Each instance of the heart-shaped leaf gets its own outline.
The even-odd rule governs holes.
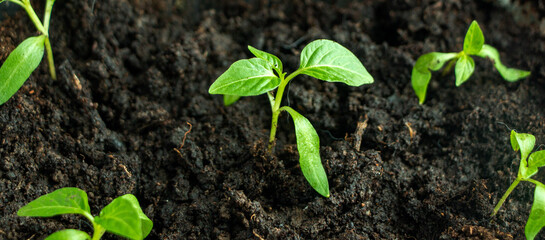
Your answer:
[[[322,80],[330,82],[342,82],[351,86],[359,86],[363,84],[368,84],[373,82],[373,78],[367,71],[363,65],[353,53],[341,45],[331,40],[316,40],[307,45],[303,50],[301,54],[301,62],[298,72]]]
[[[78,188],[62,188],[42,196],[29,203],[20,209],[17,213],[18,216],[45,217],[50,217],[63,214],[81,214],[87,217],[90,216],[90,208],[88,204],[88,198],[86,193],[82,190]]]
[[[268,61],[258,58],[254,58],[250,59],[246,59],[237,61],[231,65],[229,69],[220,76],[211,86],[209,90],[209,94],[219,94],[241,96],[251,96],[263,94],[278,87],[280,83],[280,79],[273,72],[272,66]]]
[[[109,232],[132,239],[142,239],[150,233],[152,226],[151,220],[144,215],[135,197],[131,194],[127,194],[113,200],[113,201],[102,210],[99,216],[95,218],[95,222],[100,225]]]

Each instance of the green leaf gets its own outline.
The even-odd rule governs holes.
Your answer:
[[[513,82],[526,77],[532,73],[530,71],[526,71],[513,68],[508,68],[502,64],[500,59],[499,52],[493,47],[489,45],[485,44],[481,50],[477,55],[484,58],[489,57],[494,63],[495,68],[497,69],[500,74],[506,81]]]
[[[539,182],[536,186],[534,194],[534,200],[528,220],[525,227],[525,235],[527,240],[533,240],[538,233],[545,225],[545,186]]]
[[[536,167],[537,168],[545,166],[545,150],[540,150],[542,151],[537,151],[531,154],[528,159],[528,165],[532,167]]]
[[[271,65],[268,61],[258,58],[254,58],[250,59],[246,59],[237,61],[231,65],[229,69],[220,76],[211,86],[209,90],[209,94],[218,94],[242,96],[250,96],[259,95],[274,89],[280,85],[280,80],[274,73]]]
[[[95,218],[95,222],[103,227],[108,231],[118,235],[132,239],[142,239],[150,233],[152,226],[152,221],[144,215],[135,197],[131,194],[127,194],[113,200],[113,201],[102,210],[99,216]]]
[[[411,80],[412,86],[416,94],[419,99],[419,103],[422,104],[425,100],[428,85],[431,78],[431,74],[430,70],[436,71],[442,68],[445,63],[457,56],[457,53],[448,53],[433,52],[422,55],[418,58],[412,70]]]
[[[518,133],[513,130],[512,129],[510,138],[512,147],[514,151],[521,150],[521,157],[520,161],[519,172],[524,178],[528,178],[534,175],[537,171],[537,167],[528,167],[527,159],[529,155],[533,149],[535,144],[535,138],[533,135],[524,133]]]
[[[230,95],[223,95],[224,105],[224,106],[228,106],[231,105],[240,99],[240,96]]]
[[[64,230],[58,231],[48,236],[45,240],[90,240],[91,238],[87,233],[79,230],[73,229],[66,229]]]
[[[300,159],[299,160],[300,166],[304,176],[313,188],[319,193],[325,197],[330,197],[327,175],[322,165],[319,150],[319,138],[311,123],[304,117],[291,108],[286,106],[281,108],[290,113],[294,121],[297,143],[297,147]]]
[[[0,105],[4,103],[12,97],[29,77],[34,70],[36,69],[44,55],[44,44],[46,37],[42,35],[35,37],[31,37],[25,40],[12,52],[10,54],[0,69]]]
[[[282,74],[283,72],[283,65],[280,59],[274,55],[257,49],[251,46],[248,46],[249,51],[253,54],[258,58],[265,60],[271,64],[273,68],[274,69],[279,73],[277,74]]]
[[[477,21],[474,20],[471,24],[467,32],[464,40],[463,51],[467,54],[471,54],[473,55],[479,53],[483,46],[485,41],[484,36],[477,22]]]
[[[341,45],[331,40],[316,40],[307,45],[303,50],[301,54],[301,63],[298,72],[322,80],[330,82],[342,82],[351,86],[358,86],[365,84],[373,83],[373,78],[368,72],[356,56],[350,51]]]
[[[18,216],[45,217],[49,217],[64,214],[81,214],[87,217],[90,215],[90,209],[88,202],[87,194],[82,190],[78,188],[62,188],[42,196],[29,203],[20,209],[17,213]]]
[[[456,64],[455,69],[456,80],[456,84],[457,88],[459,86],[466,81],[467,81],[474,71],[475,65],[474,60],[469,56],[465,54],[462,54],[459,58]]]

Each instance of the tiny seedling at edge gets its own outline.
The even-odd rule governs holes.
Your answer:
[[[501,63],[498,51],[493,47],[484,43],[484,36],[477,22],[473,21],[468,30],[464,39],[463,50],[458,53],[451,53],[433,52],[422,55],[417,60],[412,70],[411,80],[413,89],[419,99],[419,103],[423,104],[425,100],[428,85],[432,76],[430,71],[437,71],[441,69],[446,62],[450,62],[445,69],[445,73],[449,71],[455,62],[455,76],[456,80],[455,84],[457,87],[469,79],[474,71],[475,65],[474,61],[471,55],[475,55],[484,58],[489,57],[493,62],[495,67],[503,78],[507,81],[514,82],[522,78],[529,76],[530,72],[512,68],[508,68]]]
[[[47,56],[51,78],[55,80],[56,75],[53,57],[49,35],[49,27],[52,8],[55,0],[47,0],[46,3],[43,23],[39,19],[31,5],[30,0],[0,0],[0,3],[5,2],[12,2],[24,8],[35,26],[42,35],[27,38],[13,50],[0,68],[0,106],[13,96],[30,76],[33,71],[38,67],[43,57],[45,48]]]
[[[110,232],[120,236],[135,240],[140,240],[145,238],[150,232],[153,226],[152,222],[143,212],[135,196],[131,194],[128,194],[115,198],[112,202],[102,209],[99,216],[92,216],[88,202],[88,198],[86,192],[78,188],[62,188],[40,197],[29,203],[17,211],[17,216],[44,217],[50,217],[65,214],[81,214],[91,222],[94,230],[92,237],[85,232],[74,229],[67,229],[56,232],[48,236],[45,240],[98,240],[103,236],[105,232]]]
[[[534,201],[525,228],[525,235],[527,240],[532,240],[545,225],[545,185],[538,181],[530,177],[534,176],[538,171],[538,168],[545,166],[545,150],[538,151],[531,153],[534,148],[535,142],[535,138],[533,135],[525,133],[518,133],[513,130],[510,136],[511,145],[514,151],[520,151],[521,155],[520,164],[517,177],[499,201],[493,211],[492,216],[496,215],[507,198],[510,194],[521,181],[529,182],[535,184]]]
[[[373,82],[373,78],[354,54],[343,46],[331,40],[316,40],[307,45],[303,50],[300,57],[300,65],[297,70],[286,77],[287,73],[283,71],[283,65],[279,58],[266,52],[248,46],[250,52],[256,56],[255,58],[239,60],[232,64],[211,86],[209,90],[209,94],[224,94],[224,105],[229,105],[235,102],[242,96],[254,96],[266,93],[268,97],[272,111],[272,121],[268,148],[271,153],[274,144],[279,114],[284,110],[290,114],[294,122],[300,167],[304,176],[309,183],[317,192],[326,197],[330,195],[327,177],[321,162],[319,150],[319,138],[315,129],[307,119],[289,106],[281,106],[281,102],[285,88],[290,81],[299,74],[304,74],[327,82],[341,82],[351,86],[359,86]],[[277,88],[275,97],[272,93]]]

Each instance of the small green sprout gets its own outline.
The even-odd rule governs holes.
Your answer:
[[[242,96],[253,96],[267,93],[272,111],[272,120],[269,143],[269,152],[272,152],[275,138],[279,114],[284,110],[292,116],[295,128],[300,167],[306,179],[315,190],[325,197],[329,197],[329,186],[326,174],[321,162],[319,150],[319,138],[317,132],[308,120],[289,106],[280,107],[285,87],[295,77],[301,73],[327,82],[341,82],[351,86],[357,86],[372,83],[373,79],[356,56],[346,48],[331,40],[316,40],[307,45],[302,51],[300,59],[300,68],[286,77],[287,73],[283,72],[283,65],[279,58],[273,55],[248,46],[249,51],[257,57],[237,61],[212,84],[209,90],[209,94],[224,94],[224,102],[226,106],[232,104]],[[274,97],[272,91],[277,88],[276,97]]]
[[[525,227],[525,235],[528,240],[534,239],[537,234],[545,225],[545,185],[538,181],[531,178],[533,176],[538,172],[538,168],[545,166],[545,150],[537,151],[531,154],[535,144],[535,138],[533,135],[525,133],[518,133],[513,130],[510,136],[511,145],[514,151],[519,151],[520,149],[521,155],[520,164],[517,177],[499,201],[493,211],[492,216],[496,215],[504,202],[517,185],[522,181],[530,182],[536,185],[534,195],[534,200],[528,220]]]
[[[44,54],[44,47],[47,54],[51,78],[55,80],[56,76],[52,51],[48,32],[52,8],[55,0],[47,0],[46,3],[43,24],[42,23],[31,6],[30,0],[0,0],[0,3],[5,2],[12,2],[24,8],[37,29],[42,34],[39,36],[29,37],[16,47],[14,51],[7,58],[0,69],[0,106],[13,96],[29,77],[34,70],[39,66]]]
[[[78,188],[61,188],[51,193],[41,196],[20,209],[17,213],[18,216],[43,217],[50,217],[63,214],[79,214],[84,216],[92,223],[94,231],[92,238],[85,232],[73,229],[67,229],[56,232],[48,236],[45,240],[63,240],[67,239],[76,240],[97,240],[101,238],[106,231],[131,239],[139,240],[145,238],[150,232],[153,226],[152,222],[143,212],[135,196],[131,194],[127,194],[116,198],[109,204],[101,210],[100,215],[93,217],[90,212],[87,194],[82,190]]]
[[[455,62],[455,74],[457,87],[469,79],[474,71],[475,65],[474,61],[471,55],[475,55],[484,58],[489,57],[493,62],[495,67],[503,78],[507,81],[514,82],[522,78],[529,76],[530,72],[512,68],[508,68],[501,63],[498,51],[493,47],[484,43],[484,36],[477,22],[473,21],[468,30],[465,37],[462,51],[458,53],[449,53],[433,52],[422,55],[417,60],[412,70],[411,82],[420,104],[424,103],[429,82],[431,78],[431,71],[437,71],[441,69],[447,61],[449,63],[444,72],[449,72]]]

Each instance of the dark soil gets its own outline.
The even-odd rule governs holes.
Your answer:
[[[64,216],[47,219],[17,217],[16,211],[31,200],[62,187],[78,187],[88,192],[92,212],[96,214],[115,197],[128,193],[136,194],[145,213],[155,222],[149,239],[524,239],[524,227],[533,199],[533,185],[524,182],[516,189],[497,216],[490,217],[493,207],[515,177],[518,169],[518,158],[509,145],[509,129],[535,134],[538,145],[545,144],[545,24],[545,7],[543,1],[529,1],[504,7],[491,0],[397,1],[286,1],[76,0],[57,1],[53,11],[51,34],[59,80],[51,81],[45,60],[14,97],[0,108],[0,239],[42,239],[52,232],[66,228],[76,228],[91,232],[93,228],[81,217]],[[233,61],[250,57],[247,44],[278,55],[290,73],[298,66],[300,50],[308,43],[320,37],[335,40],[354,52],[374,77],[376,83],[356,88],[300,76],[291,84],[284,100],[308,118],[320,134],[322,160],[329,178],[332,197],[324,198],[311,189],[299,169],[293,126],[287,115],[281,115],[275,156],[270,158],[266,149],[271,118],[266,96],[243,98],[232,107],[223,107],[221,97],[208,95],[208,87]],[[498,48],[505,65],[533,71],[531,76],[516,83],[504,82],[489,60],[477,59],[475,72],[468,82],[456,89],[453,74],[435,74],[429,87],[427,102],[420,106],[410,84],[411,69],[418,56],[429,51],[460,51],[466,30],[473,18],[478,20],[488,43]],[[0,24],[0,63],[22,40],[37,33],[25,13],[20,11]],[[358,134],[358,124],[368,119],[364,134]],[[33,1],[41,17],[43,1]],[[173,150],[182,144],[184,136],[188,136],[179,154]],[[118,239],[108,233],[104,239]]]

